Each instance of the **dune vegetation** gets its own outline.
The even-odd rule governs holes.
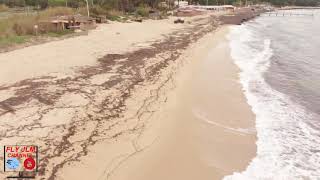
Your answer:
[[[11,43],[15,44],[24,42],[34,35],[41,35],[41,34],[58,36],[66,34],[71,31],[61,32],[57,32],[57,30],[48,28],[40,32],[36,32],[34,27],[41,21],[44,21],[53,16],[77,14],[87,15],[87,7],[90,11],[90,16],[95,17],[103,16],[107,19],[114,21],[128,18],[125,16],[136,16],[145,17],[149,16],[149,12],[160,11],[164,12],[173,8],[174,8],[174,0],[0,0],[0,47],[5,46]],[[204,4],[215,5],[230,4],[240,6],[245,4],[243,3],[253,4],[266,2],[277,6],[292,5],[301,5],[312,6],[319,5],[319,0],[238,0],[188,0],[189,4]]]

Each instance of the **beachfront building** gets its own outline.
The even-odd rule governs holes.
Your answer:
[[[179,0],[177,1],[175,1],[174,4],[176,7],[183,7],[188,6],[188,1],[186,1],[180,0],[182,1]]]
[[[199,9],[211,11],[225,11],[230,10],[234,11],[235,9],[235,7],[231,5],[227,5],[215,6],[211,6],[195,5],[191,5],[188,7],[196,8],[194,9]]]
[[[193,5],[186,5],[188,6],[183,6],[178,8],[176,14],[178,16],[191,16],[200,15],[210,11],[234,11],[236,7],[235,7],[231,5],[215,6],[211,6]]]

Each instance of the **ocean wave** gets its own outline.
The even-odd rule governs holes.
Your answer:
[[[237,172],[224,178],[226,180],[254,180],[258,179],[265,180],[274,179],[278,180],[307,179],[320,179],[320,134],[318,128],[320,129],[320,125],[316,123],[311,125],[307,122],[313,118],[313,114],[305,109],[301,106],[292,102],[288,96],[273,89],[269,84],[265,82],[264,73],[268,70],[272,56],[273,56],[272,43],[270,39],[260,39],[251,28],[245,25],[231,27],[228,39],[230,40],[231,55],[235,63],[241,70],[239,75],[242,86],[249,105],[252,107],[252,111],[256,114],[257,148],[257,155],[243,172]],[[253,44],[264,44],[259,48]]]

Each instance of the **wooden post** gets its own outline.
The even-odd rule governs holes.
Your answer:
[[[38,25],[34,25],[35,35],[38,36]]]
[[[86,1],[87,11],[87,16],[90,17],[89,6],[88,0],[84,0]]]

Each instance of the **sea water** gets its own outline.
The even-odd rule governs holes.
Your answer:
[[[257,179],[266,180],[273,180],[320,179],[320,10],[294,10],[299,13],[314,14],[314,16],[289,16],[275,17],[263,16],[239,26],[232,26],[228,36],[230,44],[232,58],[241,71],[239,75],[247,101],[256,115],[257,149],[257,155],[243,172],[237,172],[224,178],[226,180],[234,179],[247,180]]]

